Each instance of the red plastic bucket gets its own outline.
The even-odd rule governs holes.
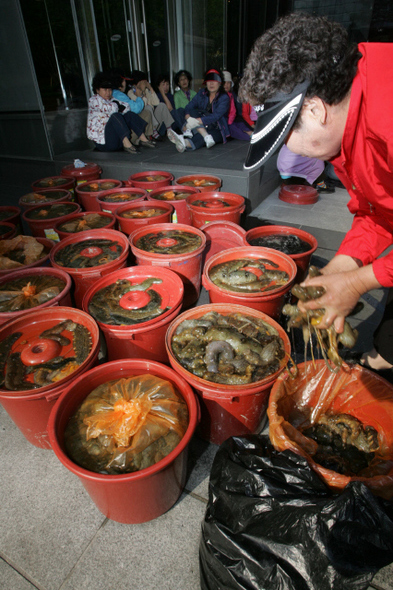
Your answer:
[[[96,506],[109,519],[126,524],[137,524],[152,520],[163,514],[173,506],[182,492],[186,481],[188,446],[195,431],[198,419],[198,405],[194,394],[187,382],[169,367],[156,362],[142,359],[129,359],[110,362],[96,367],[75,380],[59,399],[50,416],[48,428],[51,445],[57,457],[69,471],[77,475]],[[69,420],[90,392],[101,384],[111,380],[135,376],[151,374],[171,382],[187,403],[189,416],[189,423],[184,436],[175,449],[164,458],[152,466],[136,472],[117,475],[99,474],[80,467],[69,458],[65,450],[64,433]]]
[[[87,313],[68,307],[55,307],[39,310],[35,310],[17,319],[8,322],[0,328],[0,341],[12,333],[19,331],[28,336],[25,340],[37,341],[37,345],[44,347],[45,340],[34,337],[46,329],[66,319],[71,319],[87,328],[91,334],[92,342],[92,347],[85,361],[69,376],[61,380],[54,386],[50,385],[35,389],[31,389],[24,391],[12,391],[0,388],[0,401],[6,411],[28,441],[35,446],[42,448],[50,448],[47,427],[49,415],[57,399],[67,385],[81,374],[91,368],[97,361],[99,350],[99,331],[96,322]],[[12,347],[12,351],[26,351],[29,346],[29,342],[18,345],[18,340]],[[50,354],[55,355],[55,352],[50,353],[50,347],[44,349]],[[48,355],[48,360],[54,357]]]
[[[305,457],[312,468],[335,493],[340,492],[352,481],[361,481],[375,494],[389,500],[393,499],[393,469],[392,465],[393,453],[393,385],[373,372],[359,365],[345,365],[336,373],[332,373],[322,359],[298,364],[299,375],[290,381],[287,371],[280,376],[272,387],[268,410],[270,440],[278,451],[290,450]],[[301,433],[298,429],[318,421],[320,415],[326,413],[352,415],[365,426],[370,426],[376,429],[380,448],[375,454],[377,459],[387,461],[388,470],[374,462],[368,470],[368,477],[359,475],[348,476],[326,468],[314,461],[315,443]]]
[[[129,249],[129,244],[126,236],[117,230],[106,229],[102,230],[93,230],[85,232],[81,234],[72,234],[55,245],[50,256],[52,267],[64,270],[70,275],[74,282],[74,296],[76,307],[81,308],[84,295],[91,285],[94,285],[98,279],[114,271],[126,266]],[[76,268],[66,267],[56,262],[56,255],[64,248],[72,244],[84,242],[96,239],[107,239],[118,243],[121,247],[122,251],[119,257],[107,263],[89,268]],[[91,250],[86,252],[86,256],[96,256],[98,248],[94,247]],[[89,248],[88,244],[85,248]]]
[[[192,386],[198,395],[201,406],[201,420],[199,428],[199,433],[202,438],[216,444],[220,444],[230,436],[241,436],[247,434],[260,432],[265,422],[268,399],[271,388],[278,375],[283,371],[290,353],[290,342],[287,334],[281,326],[264,313],[239,305],[216,304],[199,306],[181,313],[169,326],[166,337],[166,345],[171,366]],[[210,382],[199,377],[188,371],[177,361],[172,350],[172,338],[179,325],[185,320],[193,320],[211,312],[216,312],[222,315],[236,313],[257,318],[264,321],[276,330],[283,341],[286,355],[279,370],[275,373],[262,380],[246,385],[230,385]]]
[[[0,221],[0,240],[9,239],[15,237],[17,233],[15,225],[12,223],[4,221]]]
[[[4,312],[0,310],[0,325],[8,321],[30,313],[31,311],[49,307],[62,306],[72,306],[70,291],[72,283],[69,275],[64,271],[50,267],[35,267],[37,268],[26,269],[14,271],[0,277],[0,294],[4,285],[16,279],[26,279],[26,284],[34,277],[48,276],[63,280],[64,286],[60,293],[51,299],[30,309]]]
[[[57,241],[59,238],[54,228],[60,221],[64,222],[70,219],[75,213],[79,213],[81,211],[81,207],[77,203],[67,202],[62,203],[51,204],[33,207],[27,210],[23,213],[22,217],[29,227],[31,234],[35,237],[45,237]],[[57,217],[34,219],[33,217],[39,210],[48,211],[52,207],[58,205],[63,206],[67,210],[66,214]]]
[[[227,221],[239,224],[241,216],[245,209],[245,198],[239,195],[225,192],[206,192],[201,195],[192,195],[187,198],[187,205],[190,211],[191,218],[191,222],[194,227],[202,228],[207,223],[216,221],[225,222]],[[204,205],[196,205],[199,200]]]
[[[116,220],[114,216],[110,213],[102,212],[94,212],[88,211],[74,214],[68,219],[66,223],[72,222],[78,220],[82,221],[88,219],[88,216],[95,215],[99,215],[103,219],[106,224],[99,228],[92,228],[87,225],[85,229],[79,231],[71,232],[63,231],[61,229],[65,222],[63,220],[55,225],[55,230],[61,240],[75,234],[79,234],[84,235],[84,231],[93,231],[105,229],[116,229]]]
[[[185,186],[190,186],[194,188],[198,188],[202,192],[219,191],[222,184],[221,178],[208,174],[192,174],[183,176],[176,179],[176,185],[182,185],[185,183],[193,183]],[[205,181],[210,184],[205,184],[203,181]]]
[[[18,270],[28,269],[41,266],[49,265],[50,253],[52,249],[55,244],[55,242],[46,238],[35,238],[37,242],[41,243],[44,247],[44,249],[42,257],[32,263],[23,266],[18,268]],[[11,272],[15,272],[15,268],[10,269],[0,269],[0,277],[10,274]],[[30,238],[32,236],[24,236]]]
[[[280,190],[279,195],[279,199],[285,202],[296,205],[308,205],[316,203],[319,199],[319,195],[318,191],[311,186],[305,185],[283,185]]]
[[[34,181],[31,185],[32,190],[36,191],[55,188],[59,188],[67,190],[72,192],[76,183],[73,179],[61,176],[50,176]]]
[[[21,233],[21,211],[20,207],[12,206],[0,206],[0,220],[6,222],[14,224],[16,226],[17,234]]]
[[[73,199],[73,194],[71,191],[64,189],[59,189],[55,188],[53,189],[40,189],[22,196],[19,200],[19,206],[23,208],[25,212],[26,211],[37,206],[52,204],[56,202],[71,202]],[[41,195],[42,200],[38,200],[34,195]]]
[[[102,171],[101,167],[98,164],[90,162],[86,162],[84,166],[80,168],[75,166],[75,164],[70,164],[63,167],[60,174],[64,177],[68,177],[73,178],[76,184],[77,185],[85,181],[90,181],[99,179],[101,177]]]
[[[183,224],[159,224],[138,229],[129,236],[129,240],[132,252],[136,259],[138,265],[149,265],[166,267],[177,273],[183,281],[184,285],[184,293],[183,308],[186,308],[195,303],[199,297],[201,286],[202,256],[206,243],[206,237],[199,229]],[[148,234],[175,230],[180,232],[184,232],[194,234],[200,237],[201,241],[201,245],[194,251],[182,254],[165,254],[148,252],[137,247],[138,240]],[[174,241],[170,237],[169,241]]]
[[[278,319],[286,299],[286,296],[294,282],[297,271],[296,265],[290,257],[280,252],[269,248],[253,247],[249,247],[236,248],[225,250],[211,257],[204,267],[202,279],[202,284],[208,292],[211,303],[231,303],[246,306],[260,311],[273,318]],[[209,275],[210,272],[215,265],[230,261],[244,258],[249,259],[266,259],[279,266],[276,268],[266,266],[270,270],[277,270],[286,272],[288,275],[288,280],[284,285],[265,292],[241,293],[222,288],[214,284]],[[249,272],[254,272],[253,268],[248,268]]]
[[[125,204],[117,208],[115,215],[120,230],[125,234],[129,235],[138,228],[148,225],[154,225],[158,223],[170,223],[174,207],[169,203],[161,201],[148,200],[148,201]],[[126,215],[136,211],[146,212],[151,210],[159,210],[164,211],[160,214],[149,217],[126,217]]]
[[[83,310],[90,314],[89,305],[92,298],[98,291],[115,283],[120,280],[127,279],[133,284],[137,284],[151,277],[161,279],[162,283],[151,286],[162,297],[161,309],[170,308],[157,317],[147,321],[131,325],[110,325],[95,318],[103,333],[107,344],[108,357],[109,361],[125,358],[144,358],[160,362],[169,363],[165,345],[165,335],[169,324],[179,313],[181,308],[184,290],[182,281],[177,274],[165,268],[148,266],[138,266],[119,270],[104,277],[91,286],[84,296],[83,303]],[[147,298],[145,292],[136,290],[124,295],[119,304],[126,309],[139,309],[147,305]]]
[[[102,192],[97,198],[97,201],[102,211],[107,212],[114,214],[117,209],[125,204],[136,202],[144,201],[146,199],[147,193],[144,189],[125,187],[119,187],[121,188],[106,191]],[[116,201],[106,201],[105,198],[112,194],[118,195],[123,199]]]
[[[203,257],[204,264],[215,254],[227,249],[236,247],[240,247],[244,245],[244,237],[246,232],[242,227],[235,223],[228,221],[224,222],[214,221],[204,225],[201,229],[205,233],[207,241]]]
[[[154,190],[148,195],[148,199],[158,200],[169,203],[174,207],[174,213],[171,221],[174,223],[181,223],[191,225],[191,217],[189,209],[187,205],[187,196],[193,195],[199,193],[199,189],[188,187],[183,187],[175,185],[168,185]],[[177,200],[175,194],[183,194],[186,193],[186,197]],[[167,198],[171,193],[175,193],[172,198]],[[167,197],[165,195],[167,192]]]
[[[88,181],[78,184],[75,190],[78,201],[85,211],[101,211],[101,208],[97,201],[97,197],[104,191],[117,189],[122,186],[122,181],[114,179],[99,179],[92,181]]]
[[[132,183],[132,186],[139,188],[145,189],[149,192],[155,189],[161,188],[171,184],[174,178],[173,174],[169,172],[165,171],[153,170],[154,171],[139,172],[134,174],[129,177],[128,181]],[[159,179],[155,179],[154,177],[164,177]],[[150,181],[148,177],[151,177]]]
[[[273,235],[295,235],[300,239],[310,244],[310,248],[307,252],[296,254],[288,254],[295,262],[297,266],[297,274],[295,280],[296,283],[300,283],[306,278],[311,257],[318,247],[318,243],[315,237],[311,234],[298,228],[287,226],[270,225],[268,226],[264,226],[256,227],[247,231],[244,238],[244,243],[249,246],[252,239],[263,238]],[[255,248],[259,246],[251,246]]]

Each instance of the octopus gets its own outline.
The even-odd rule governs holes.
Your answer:
[[[34,183],[34,186],[39,187],[47,188],[51,188],[63,185],[69,182],[70,178],[54,177],[46,177],[48,178],[41,179],[41,180]]]
[[[8,282],[2,283],[0,287],[0,312],[12,312],[30,309],[49,301],[61,293],[66,285],[65,281],[55,276],[45,275],[33,275],[15,279]]]
[[[162,297],[151,285],[163,283],[161,279],[151,277],[140,283],[133,284],[127,279],[119,280],[112,284],[97,291],[93,296],[89,304],[89,313],[99,322],[111,325],[132,325],[147,321],[159,316],[169,310],[169,307],[161,308]],[[128,293],[137,291],[143,291],[148,295],[149,301],[144,305],[136,309],[133,307],[128,309],[126,305],[122,305],[122,297]]]
[[[217,184],[216,181],[212,181],[205,179],[199,179],[197,178],[193,180],[190,180],[179,183],[180,184],[187,186],[197,187],[214,186]]]
[[[116,187],[117,183],[109,181],[104,181],[100,182],[93,182],[79,185],[78,190],[78,191],[87,192],[96,192],[108,190],[112,189]]]
[[[65,191],[59,191],[51,190],[53,191],[39,193],[35,192],[29,193],[22,197],[21,202],[28,204],[34,204],[38,205],[47,203],[48,202],[63,199]]]
[[[344,324],[344,329],[342,333],[337,334],[333,325],[326,329],[321,329],[317,326],[321,321],[325,312],[323,308],[315,310],[310,310],[306,312],[302,312],[297,305],[286,304],[283,308],[283,314],[289,317],[287,324],[288,331],[292,328],[301,328],[303,332],[303,337],[306,350],[309,341],[312,349],[312,336],[316,338],[323,357],[327,365],[332,372],[337,372],[341,366],[343,361],[339,353],[339,344],[350,349],[355,345],[358,334],[357,330],[352,328],[347,319]],[[305,301],[318,298],[324,294],[324,287],[301,287],[295,283],[291,290],[292,294],[300,300]],[[320,276],[320,270],[314,266],[310,266],[309,271],[309,277]],[[331,367],[328,361],[329,359],[335,368]]]
[[[100,197],[100,200],[103,201],[113,203],[118,202],[122,203],[123,202],[132,201],[138,198],[140,198],[141,195],[137,193],[126,193],[117,192],[104,196]]]
[[[179,324],[172,338],[171,344],[173,353],[178,362],[188,371],[208,381],[233,385],[238,385],[252,383],[263,379],[276,372],[286,363],[284,345],[283,341],[275,329],[261,319],[238,313],[231,313],[227,315],[222,315],[216,312],[211,312],[193,320],[185,320]]]
[[[0,269],[5,270],[18,269],[22,267],[36,262],[42,259],[48,254],[49,250],[41,242],[30,236],[17,235],[17,237],[7,240],[0,240]]]
[[[136,209],[126,211],[119,213],[120,217],[137,219],[140,218],[148,218],[161,215],[167,212],[166,210],[157,208],[142,208]]]
[[[289,276],[286,272],[278,269],[278,265],[270,260],[269,259],[242,259],[232,260],[218,264],[212,267],[209,272],[209,278],[218,287],[232,291],[245,293],[260,292],[268,291],[284,285],[288,282]],[[267,266],[274,267],[267,270]]]
[[[67,245],[56,252],[54,259],[59,266],[70,268],[89,268],[105,264],[119,257],[122,252],[122,248],[120,244],[114,241],[107,239],[100,239],[90,239]]]
[[[58,226],[58,229],[63,232],[70,233],[76,233],[93,229],[98,229],[107,226],[111,220],[107,217],[98,213],[88,213],[82,217],[69,221],[63,223]]]
[[[195,206],[203,208],[210,208],[212,204],[212,202],[208,200],[205,200],[201,199],[199,200],[193,201],[192,205]],[[219,206],[222,207],[229,207],[232,205],[224,200],[220,200],[219,202]]]
[[[69,214],[75,212],[75,205],[71,203],[59,203],[51,205],[46,205],[41,208],[31,210],[26,212],[26,218],[34,220],[47,219],[52,219],[64,216]]]
[[[200,236],[194,233],[177,230],[167,230],[153,233],[149,233],[143,236],[136,241],[135,246],[140,249],[148,252],[152,252],[162,254],[181,254],[195,251],[197,249],[201,246],[202,240]]]
[[[187,192],[183,192],[176,190],[171,190],[169,191],[165,191],[156,195],[155,196],[154,198],[159,200],[170,201],[175,200],[175,201],[179,200],[183,200],[187,198],[190,194]]]
[[[351,415],[343,413],[337,414],[330,413],[321,415],[318,421],[311,426],[302,429],[302,434],[316,441],[317,449],[313,456],[314,461],[326,468],[348,476],[358,475],[370,465],[379,449],[378,434],[374,427],[368,425],[364,426],[358,419]]]
[[[301,239],[297,236],[293,234],[272,234],[268,236],[261,236],[247,241],[251,246],[268,247],[284,253],[288,255],[291,255],[308,252],[312,247],[309,243]]]

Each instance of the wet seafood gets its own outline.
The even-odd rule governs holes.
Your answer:
[[[123,203],[122,202],[132,201],[138,198],[140,198],[141,195],[137,193],[128,193],[117,192],[113,193],[109,194],[111,195],[107,195],[100,197],[101,202],[102,201],[108,202],[112,203],[117,202]]]
[[[293,234],[272,234],[267,236],[262,236],[249,240],[248,243],[252,246],[268,247],[279,251],[289,255],[304,253],[310,250],[312,247],[309,243],[301,239],[297,236]]]
[[[93,296],[89,304],[89,312],[97,321],[111,325],[131,325],[143,322],[148,321],[164,313],[171,308],[161,308],[162,299],[161,295],[155,290],[151,288],[152,285],[162,283],[162,279],[152,277],[134,285],[127,279],[119,280],[112,284],[97,291]],[[125,294],[136,291],[144,291],[149,297],[149,301],[138,308],[127,308],[127,302],[123,303],[122,299]]]
[[[216,185],[216,181],[210,181],[206,179],[193,179],[195,180],[190,180],[179,183],[180,184],[187,186],[199,187],[200,186],[212,186]]]
[[[46,205],[41,208],[37,209],[33,209],[26,212],[26,218],[34,220],[47,219],[52,219],[64,216],[69,214],[75,212],[75,205],[71,203],[60,203],[50,205]]]
[[[137,182],[153,182],[165,180],[167,179],[167,177],[162,175],[148,175],[146,176],[137,177],[139,178],[135,180],[139,181]]]
[[[153,198],[160,200],[170,201],[175,200],[182,200],[188,197],[190,193],[179,191],[172,190],[168,191],[165,191],[154,196],[156,197]]]
[[[92,229],[98,229],[109,225],[110,221],[107,217],[98,213],[89,213],[79,218],[69,221],[63,223],[58,226],[59,231],[70,233],[77,233],[82,231],[86,231]]]
[[[313,458],[315,462],[327,468],[346,475],[358,475],[369,466],[379,448],[378,433],[372,426],[364,426],[356,417],[344,413],[340,414],[323,414],[316,423],[302,430],[303,435],[313,439],[319,444]]]
[[[31,389],[36,387],[36,385],[30,383],[26,383],[24,380],[26,375],[26,369],[25,365],[21,362],[21,352],[13,352],[9,354],[6,365],[4,383],[6,389],[15,391],[18,390],[22,390]]]
[[[78,191],[89,192],[96,192],[100,191],[109,190],[113,188],[115,188],[117,183],[109,181],[105,181],[101,182],[95,182],[83,184],[79,185],[78,190]]]
[[[234,385],[252,383],[262,379],[276,372],[283,365],[285,354],[284,345],[282,340],[275,329],[261,319],[237,313],[231,313],[225,316],[215,312],[211,312],[194,320],[186,320],[178,326],[172,338],[172,351],[179,363],[190,372],[208,381]]]
[[[201,199],[199,200],[193,201],[192,205],[204,208],[208,208],[212,207],[212,202],[208,200],[205,200]],[[223,200],[219,200],[219,205],[217,206],[224,207],[229,207],[232,205],[231,204]]]
[[[268,259],[237,259],[217,264],[210,269],[209,274],[210,280],[217,286],[221,288],[233,291],[247,293],[271,290],[284,285],[289,281],[289,275],[284,271],[278,270],[278,265]],[[270,266],[274,269],[267,269],[266,266]]]
[[[166,211],[165,209],[153,208],[141,208],[139,209],[135,209],[122,212],[118,213],[120,217],[129,218],[148,218],[164,214]]]
[[[21,198],[21,202],[28,204],[34,204],[38,205],[43,204],[50,201],[57,200],[64,198],[64,191],[57,191],[53,190],[51,191],[39,193],[35,192],[29,193],[25,195]]]
[[[46,177],[48,178],[41,179],[41,180],[34,183],[34,185],[38,187],[49,188],[60,186],[69,182],[70,178],[52,177]]]
[[[143,236],[136,241],[136,247],[145,251],[163,254],[181,254],[191,252],[200,247],[202,243],[200,236],[194,233],[176,230],[169,230],[150,233]]]
[[[302,328],[305,347],[305,358],[306,354],[307,343],[309,342],[312,351],[314,335],[328,367],[333,371],[337,371],[342,364],[342,359],[339,353],[339,344],[351,349],[355,345],[358,334],[357,330],[352,328],[349,323],[345,320],[343,333],[337,334],[333,325],[326,329],[320,329],[318,326],[324,315],[325,311],[323,308],[315,310],[310,310],[304,313],[295,305],[286,304],[283,308],[283,314],[289,317],[287,324],[287,328]],[[293,295],[302,301],[307,301],[311,299],[316,299],[323,295],[324,291],[324,287],[300,287],[300,285],[294,285],[291,291]],[[309,270],[310,277],[319,276],[320,272],[318,268],[311,266]],[[332,369],[327,361],[329,359],[337,369]]]
[[[114,241],[107,239],[89,239],[82,241],[67,245],[57,251],[54,258],[56,263],[61,266],[71,268],[89,268],[105,264],[119,257],[122,252],[122,248],[120,244]]]
[[[21,332],[16,332],[7,336],[0,344],[0,386],[4,385],[4,371],[7,359],[15,342],[19,339],[22,334]]]
[[[24,236],[20,235],[12,239],[0,241],[0,269],[16,269],[38,261],[46,256],[48,252],[48,249],[36,239],[30,236]]]
[[[58,295],[65,287],[65,281],[54,276],[46,275],[39,276],[35,275],[31,275],[4,283],[0,287],[0,312],[9,312],[29,309],[52,299]]]

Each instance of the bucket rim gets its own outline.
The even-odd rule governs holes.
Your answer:
[[[128,236],[129,244],[134,255],[139,254],[147,258],[153,259],[157,257],[162,260],[172,261],[183,260],[197,256],[203,252],[206,246],[206,235],[198,228],[185,224],[162,223],[151,226],[144,226],[135,230]],[[180,254],[170,254],[154,253],[143,250],[134,245],[134,241],[137,237],[141,237],[147,233],[154,231],[154,232],[176,230],[198,235],[201,239],[201,245],[191,252]]]
[[[285,235],[293,234],[298,236],[300,238],[304,238],[304,241],[310,243],[311,248],[305,252],[296,254],[288,254],[292,259],[297,260],[305,256],[311,256],[316,250],[318,246],[318,241],[312,234],[300,228],[282,225],[270,225],[266,226],[259,226],[246,231],[244,238],[246,243],[251,246],[247,240],[259,232],[263,234],[270,235],[277,233]]]
[[[82,211],[81,206],[77,203],[73,202],[63,201],[61,199],[39,205],[35,205],[25,210],[22,215],[22,219],[27,223],[36,225],[52,223],[56,223],[63,218],[73,214],[78,213]],[[29,217],[35,210],[42,209],[46,207],[51,207],[56,204],[61,204],[72,205],[74,211],[58,217],[43,219],[33,219]]]

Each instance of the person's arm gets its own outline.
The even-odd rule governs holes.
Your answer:
[[[214,111],[210,114],[202,116],[201,120],[204,126],[215,123],[222,117],[228,114],[230,104],[230,100],[228,94],[221,94],[219,98],[214,105]]]
[[[144,104],[142,99],[135,96],[134,100],[130,98],[127,94],[124,93],[119,90],[115,89],[112,94],[113,98],[129,105],[130,110],[136,114],[138,114],[144,109]]]
[[[169,111],[172,111],[174,107],[173,106],[170,101],[168,97],[165,93],[163,87],[163,83],[164,85],[163,81],[158,87],[158,89],[162,98],[162,102],[166,105]]]

